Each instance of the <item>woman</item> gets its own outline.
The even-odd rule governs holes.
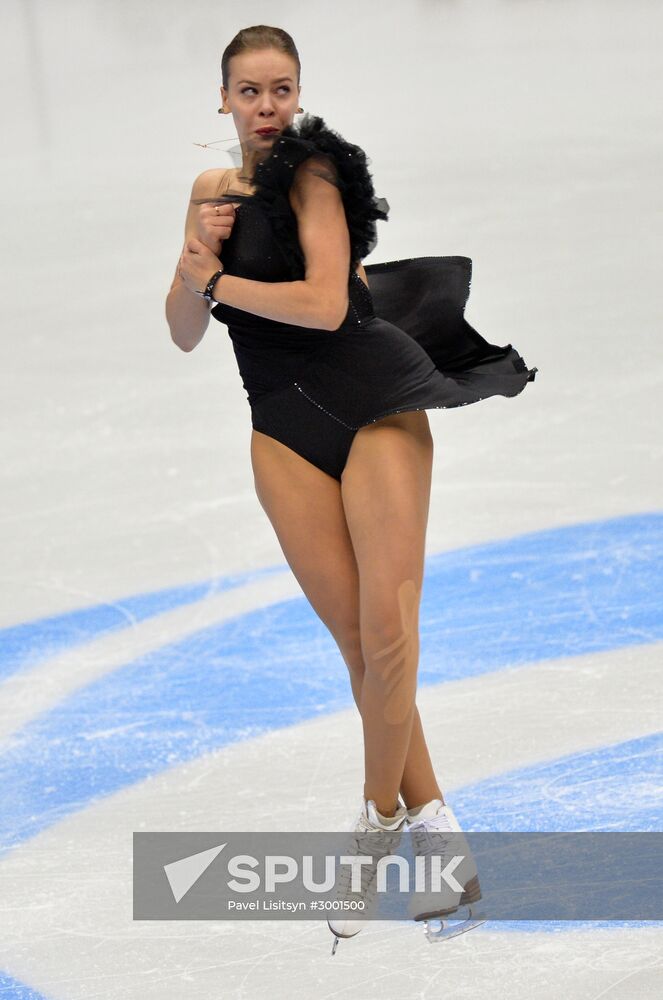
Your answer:
[[[418,258],[363,267],[361,261],[376,244],[376,219],[387,219],[388,204],[375,196],[365,154],[314,115],[293,126],[300,93],[300,62],[292,37],[280,29],[261,25],[241,30],[223,53],[220,112],[233,115],[242,151],[242,167],[206,171],[195,180],[186,221],[185,244],[167,300],[166,313],[173,341],[184,351],[192,350],[204,335],[211,314],[228,327],[252,413],[251,459],[258,498],[273,526],[285,556],[314,610],[330,630],[346,663],[363,726],[365,775],[361,812],[355,828],[358,832],[461,831],[435,776],[415,700],[419,644],[417,631],[434,446],[425,409],[462,405],[496,394],[516,396],[534,376],[515,349],[488,344],[463,318],[472,262],[463,257]],[[480,897],[475,868],[471,870],[462,898],[456,895],[454,907]],[[361,920],[329,921],[336,938],[359,932]]]

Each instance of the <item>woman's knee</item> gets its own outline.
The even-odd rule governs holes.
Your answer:
[[[381,587],[372,593],[366,593],[362,607],[361,628],[364,659],[367,668],[380,671],[385,663],[394,663],[401,659],[404,670],[416,669],[419,643],[419,608],[421,589],[420,581],[408,578],[392,589]]]
[[[409,718],[415,700],[418,676],[419,644],[416,629],[409,632],[402,630],[393,637],[393,632],[388,635],[381,633],[378,637],[374,635],[368,638],[364,637],[364,655],[365,671],[363,683],[363,691],[368,691],[369,702],[375,699],[376,706],[380,706],[381,717],[384,722],[400,725]],[[378,638],[375,643],[371,640]]]
[[[413,576],[409,575],[398,582],[390,583],[383,579],[367,582],[362,591],[360,626],[364,642],[369,635],[373,644],[378,643],[385,645],[395,640],[401,634],[415,634],[418,628],[418,623],[422,581],[422,571]]]
[[[372,669],[379,672],[387,664],[391,665],[401,661],[405,667],[415,668],[419,649],[419,638],[416,626],[405,628],[394,623],[393,627],[380,629],[366,629],[362,635],[362,656],[366,669]]]

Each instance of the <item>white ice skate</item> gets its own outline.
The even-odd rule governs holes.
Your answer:
[[[455,815],[449,805],[444,805],[440,799],[435,799],[418,809],[409,811],[404,830],[411,833],[414,856],[426,858],[439,857],[439,866],[442,871],[456,857],[462,857],[462,861],[455,866],[451,872],[452,879],[458,886],[458,890],[443,881],[441,891],[420,893],[413,897],[408,907],[408,914],[416,921],[423,921],[426,936],[430,943],[454,937],[473,929],[486,922],[487,918],[472,905],[482,898],[476,866],[468,844]],[[432,930],[431,920],[440,920],[439,930]],[[455,913],[458,918],[452,921],[446,918]]]
[[[406,806],[400,805],[388,824],[383,824],[378,815],[374,800],[367,801],[362,798],[361,810],[352,833],[370,834],[370,837],[349,838],[348,849],[343,852],[346,856],[371,855],[374,864],[361,866],[361,889],[353,892],[351,886],[352,866],[345,864],[339,870],[336,897],[338,901],[363,901],[365,918],[345,919],[340,912],[338,918],[328,920],[328,925],[335,937],[331,954],[335,954],[339,939],[352,937],[361,931],[368,921],[368,915],[374,911],[376,903],[377,879],[377,865],[380,858],[388,856],[396,850],[399,844],[407,815]]]

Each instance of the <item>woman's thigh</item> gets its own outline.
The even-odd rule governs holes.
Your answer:
[[[340,483],[279,441],[254,429],[251,438],[251,459],[257,497],[274,529],[287,562],[314,610],[333,635],[346,659],[352,661],[353,653],[361,657],[359,629],[359,582],[357,565],[346,521]]]
[[[372,631],[378,636],[383,632],[385,641],[405,615],[411,623],[416,618],[423,579],[426,531],[429,508],[433,453],[433,441],[426,411],[406,411],[386,417],[360,429],[354,437],[342,476],[341,493],[345,519],[356,561],[360,584],[361,605],[360,626],[363,636]]]

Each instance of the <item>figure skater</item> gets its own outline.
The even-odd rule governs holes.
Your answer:
[[[356,832],[389,835],[405,830],[418,831],[424,854],[431,832],[462,831],[436,779],[415,699],[419,651],[419,616],[434,445],[425,409],[465,405],[493,395],[516,396],[535,375],[512,346],[489,345],[465,320],[463,313],[469,290],[472,262],[466,257],[422,257],[364,266],[361,261],[376,245],[376,221],[388,219],[389,203],[376,197],[365,153],[313,114],[300,119],[300,59],[292,37],[281,28],[259,25],[241,29],[222,54],[221,113],[232,114],[242,153],[241,167],[205,170],[194,182],[185,223],[185,243],[165,305],[172,341],[188,353],[202,340],[211,315],[227,326],[252,415],[251,460],[257,496],[274,529],[287,562],[315,612],[329,629],[345,662],[363,730],[365,779]],[[471,868],[452,909],[481,897],[475,868]],[[336,940],[358,933],[365,919],[329,919]],[[428,918],[432,913],[415,909],[414,919]]]

